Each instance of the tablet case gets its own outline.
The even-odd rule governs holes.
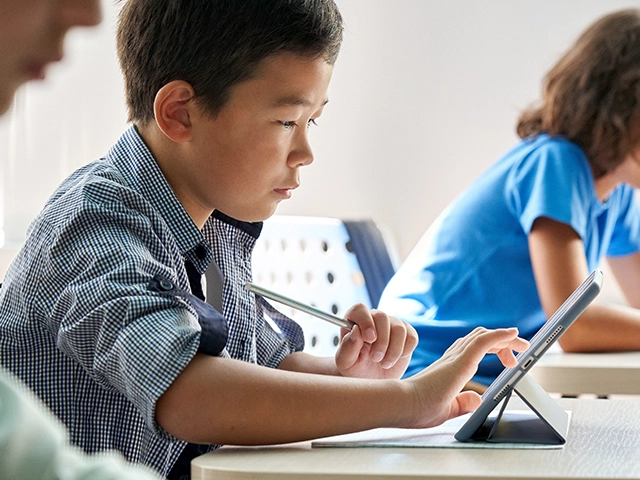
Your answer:
[[[482,427],[472,436],[470,440],[503,443],[565,444],[569,425],[569,414],[560,407],[539,384],[528,375],[524,375],[513,389],[527,406],[531,409],[531,412],[510,412],[506,409],[513,392],[509,392],[502,401],[498,414],[494,417],[488,417]]]

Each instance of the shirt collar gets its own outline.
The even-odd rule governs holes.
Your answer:
[[[212,215],[212,217],[217,219],[230,225],[234,227],[248,235],[255,240],[259,237],[263,226],[263,222],[246,222],[240,221],[228,216],[221,212],[217,210],[215,210]]]

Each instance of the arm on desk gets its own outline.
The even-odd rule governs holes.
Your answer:
[[[425,427],[439,424],[448,419],[477,408],[481,398],[474,392],[459,392],[475,372],[478,364],[487,352],[498,352],[504,363],[511,366],[516,363],[511,348],[526,349],[526,342],[518,338],[516,329],[493,330],[477,329],[469,335],[457,341],[440,360],[419,374],[405,380],[348,378],[286,371],[268,368],[230,359],[197,354],[158,401],[156,407],[156,418],[160,426],[176,437],[195,443],[250,445],[286,443],[381,427]]]
[[[582,241],[576,232],[568,225],[546,218],[538,218],[534,223],[529,238],[529,250],[539,296],[545,313],[549,316],[564,302],[589,274]],[[565,352],[591,352],[640,350],[640,310],[633,307],[592,303],[558,341]],[[635,255],[631,266],[621,267],[622,259],[609,261],[622,287],[630,293],[632,286],[640,286],[640,256]],[[622,276],[625,270],[629,273],[632,266],[639,269],[633,276],[626,276],[629,280],[625,282]],[[638,295],[635,294],[634,304],[639,303]],[[625,261],[630,261],[629,257],[625,257]]]
[[[635,254],[619,257],[608,257],[608,263],[611,271],[616,280],[625,299],[630,306],[636,309],[640,309],[640,252]]]

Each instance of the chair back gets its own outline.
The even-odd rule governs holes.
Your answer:
[[[395,271],[397,264],[397,256],[392,238],[388,232],[370,219],[345,221],[335,218],[276,215],[265,221],[263,229],[253,253],[253,279],[256,284],[342,317],[348,308],[357,303],[362,303],[371,308],[377,306],[382,290]],[[278,309],[298,322],[305,332],[305,351],[318,355],[333,355],[339,342],[339,327],[280,304],[270,302]]]

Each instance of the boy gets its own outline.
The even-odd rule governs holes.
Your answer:
[[[149,465],[170,479],[189,478],[189,460],[217,444],[259,444],[288,442],[382,426],[414,427],[432,425],[475,408],[480,398],[472,392],[459,393],[485,352],[496,351],[507,365],[515,364],[512,350],[527,347],[514,329],[490,331],[480,329],[458,341],[435,367],[409,380],[399,381],[418,339],[413,328],[396,319],[356,304],[346,315],[356,326],[344,332],[336,358],[316,358],[301,352],[303,344],[299,327],[242,287],[251,277],[251,250],[264,220],[299,184],[299,169],[313,160],[306,133],[327,104],[327,89],[342,38],[341,16],[332,0],[206,0],[183,2],[164,0],[129,0],[122,9],[118,33],[118,48],[132,125],[104,158],[75,172],[59,187],[30,228],[28,240],[7,274],[0,296],[0,355],[2,363],[22,377],[66,423],[74,441],[88,451],[116,448],[129,459]],[[201,276],[207,268],[219,269],[221,286],[220,313],[203,301]],[[279,326],[279,333],[264,320],[267,313]]]

